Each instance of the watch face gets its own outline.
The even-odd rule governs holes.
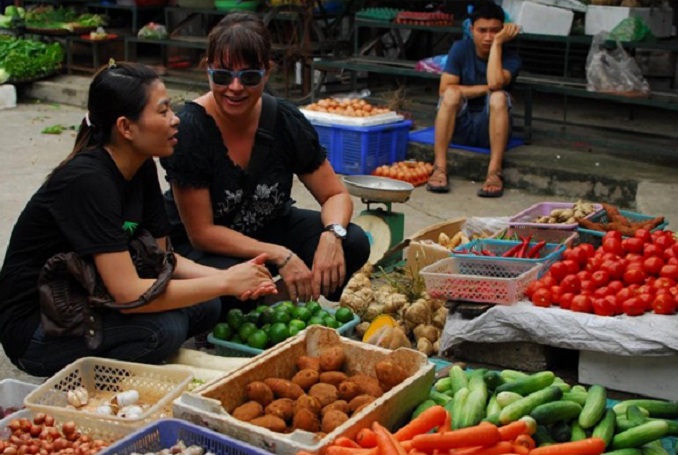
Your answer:
[[[342,226],[337,224],[332,225],[328,226],[328,230],[329,230],[334,233],[337,237],[341,238],[345,238],[347,234],[347,233],[346,229]]]

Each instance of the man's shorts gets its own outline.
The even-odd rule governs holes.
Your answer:
[[[488,94],[485,99],[484,105],[470,107],[467,99],[464,97],[464,102],[456,117],[455,129],[452,140],[453,143],[475,147],[490,148],[489,131],[489,105],[490,95]],[[512,102],[511,97],[506,91],[509,113],[509,138],[512,131],[512,118],[510,114],[512,109]]]

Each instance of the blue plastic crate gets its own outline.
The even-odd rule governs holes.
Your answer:
[[[211,332],[208,336],[208,341],[213,344],[217,355],[229,357],[253,357],[261,354],[265,350],[249,347],[251,346],[219,339],[215,338]],[[341,336],[348,336],[352,335],[356,327],[360,322],[360,317],[354,313],[353,320],[343,324],[338,328],[336,329]],[[325,307],[321,308],[331,314],[336,314],[336,309]],[[281,301],[271,306],[274,307],[280,305]]]
[[[580,243],[589,243],[597,247],[602,244],[602,238],[605,234],[605,232],[587,229],[579,227],[578,230]],[[638,221],[649,220],[656,217],[651,215],[646,215],[635,212],[624,210],[618,210],[621,215],[634,222]],[[600,222],[605,223],[609,222],[606,210],[603,210],[592,217],[588,219],[593,222]],[[669,223],[665,218],[665,222],[657,226],[653,231],[660,230],[664,230]]]
[[[320,144],[327,149],[328,158],[336,173],[350,175],[362,175],[371,174],[378,166],[391,164],[406,159],[408,140],[408,132],[413,122],[406,120],[401,122],[365,127],[338,125],[328,125],[311,122],[318,133]]]
[[[182,440],[187,446],[194,445],[199,446],[205,449],[205,453],[211,452],[217,455],[270,455],[270,453],[230,437],[179,419],[161,419],[150,424],[121,439],[98,453],[98,455],[129,455],[133,453],[153,453],[170,448]]]

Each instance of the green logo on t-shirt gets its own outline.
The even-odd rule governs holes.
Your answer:
[[[128,235],[133,236],[135,232],[139,225],[138,223],[130,221],[125,221],[123,224],[122,228],[124,232],[130,234]]]

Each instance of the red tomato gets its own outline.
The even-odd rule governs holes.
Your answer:
[[[656,256],[661,256],[662,254],[662,250],[656,245],[652,243],[646,243],[643,247],[643,256],[647,258],[647,257]]]
[[[565,265],[563,261],[557,261],[550,267],[549,271],[556,281],[559,282],[569,273],[567,265]]]
[[[655,289],[667,288],[667,289],[672,287],[676,285],[676,281],[672,279],[665,277],[660,277],[655,280],[654,285]]]
[[[654,294],[656,289],[652,286],[646,283],[647,284],[642,285],[637,289],[637,293],[640,294]]]
[[[588,258],[587,253],[578,246],[571,251],[571,252],[567,259],[575,261],[579,266],[580,268],[585,266],[587,262]]]
[[[580,295],[575,296],[572,300],[571,306],[570,310],[577,312],[587,313],[591,313],[593,309],[592,306],[592,302],[590,297],[586,295]]]
[[[651,256],[646,258],[643,262],[643,269],[647,275],[651,275],[658,276],[661,270],[664,265],[664,261],[660,257],[656,256]]]
[[[642,302],[644,307],[646,311],[648,311],[652,310],[652,304],[656,297],[652,294],[646,293],[638,293],[636,297],[638,299]]]
[[[669,292],[677,299],[678,299],[678,286],[674,286],[674,287],[669,288]]]
[[[616,305],[607,300],[603,298],[594,299],[592,305],[593,310],[594,314],[601,316],[614,316],[616,312]]]
[[[621,240],[622,238],[622,234],[618,231],[609,231],[605,233],[603,237],[603,240],[610,238],[611,238],[622,241]]]
[[[656,314],[671,315],[675,313],[677,305],[675,299],[671,296],[666,294],[656,295],[652,304],[652,309]]]
[[[603,287],[599,287],[593,292],[593,296],[596,298],[603,298],[606,296],[611,294],[611,293],[610,289],[606,286],[601,286]]]
[[[575,275],[568,275],[561,281],[560,286],[563,292],[566,293],[570,292],[576,294],[580,292],[581,284],[579,278]]]
[[[635,294],[631,289],[627,288],[623,288],[615,294],[616,298],[621,301],[623,302],[633,297],[635,297]]]
[[[601,267],[601,270],[607,271],[610,276],[611,280],[620,280],[623,276],[625,269],[625,267],[622,262],[618,261],[605,261]]]
[[[594,272],[600,269],[604,261],[603,261],[602,257],[590,257],[588,260],[585,268],[587,271]]]
[[[579,271],[576,275],[580,280],[581,281],[586,281],[591,279],[591,272],[584,270]]]
[[[664,259],[668,261],[669,259],[677,257],[673,249],[674,248],[667,248],[667,249],[663,251],[662,256]]]
[[[621,243],[622,247],[626,252],[631,253],[639,254],[643,253],[644,241],[639,238],[631,237],[623,239]]]
[[[560,295],[559,304],[560,308],[568,310],[571,309],[571,304],[573,299],[575,295],[572,293],[564,293]]]
[[[652,239],[650,231],[646,229],[639,229],[634,233],[634,237],[640,239],[644,242],[646,243],[651,241]]]
[[[603,244],[602,244],[604,251],[610,253],[614,254],[618,256],[622,256],[624,254],[624,250],[622,246],[621,240],[614,238],[608,238],[603,240]]]
[[[533,305],[540,307],[550,307],[552,302],[552,297],[551,293],[548,289],[544,288],[539,288],[541,289],[536,290],[533,295],[531,299]]]
[[[596,285],[598,287],[606,286],[610,281],[610,275],[607,271],[603,270],[597,270],[591,274],[591,279]]]
[[[561,288],[559,287],[561,286],[555,285],[557,286],[552,286],[550,289],[552,297],[552,303],[554,304],[558,304],[559,302],[560,297],[563,293]]]
[[[627,261],[627,264],[641,264],[644,258],[642,255],[634,253],[630,253],[626,255],[624,259]]]
[[[624,314],[631,316],[638,316],[644,314],[645,310],[644,304],[637,298],[629,298],[624,301],[622,306]]]
[[[678,257],[678,243],[675,243],[672,247],[672,251],[674,255],[674,257]]]
[[[579,272],[579,264],[576,262],[572,260],[567,259],[561,262],[563,262],[567,268],[568,272],[568,274],[575,274]]]
[[[609,295],[604,297],[604,301],[605,300],[611,305],[612,305],[615,310],[615,315],[623,314],[623,310],[621,306],[620,301],[613,295]]]
[[[661,250],[665,250],[671,248],[674,243],[675,245],[675,241],[671,235],[663,234],[654,238],[653,243],[658,246]]]
[[[536,280],[536,281],[531,282],[528,286],[525,292],[526,296],[529,298],[531,298],[535,291],[539,289],[544,287],[544,283],[540,280]]]
[[[582,293],[586,293],[593,294],[596,290],[599,287],[591,280],[581,280],[580,284],[580,288]]]
[[[621,290],[625,287],[622,281],[618,280],[613,280],[608,283],[608,287],[611,291],[615,293],[615,294]]]
[[[666,264],[671,265],[678,265],[678,258],[676,257],[672,257],[667,260]]]
[[[628,285],[637,284],[639,285],[643,283],[646,277],[645,273],[642,269],[638,268],[634,268],[624,272],[623,278],[624,282]]]
[[[678,281],[678,266],[674,265],[664,265],[660,270],[659,274],[661,278],[662,277],[668,278],[674,281]]]
[[[541,278],[541,280],[546,288],[549,289],[553,286],[560,284],[558,283],[557,283],[554,277],[549,274],[547,274]]]
[[[603,261],[615,261],[619,260],[619,256],[613,253],[605,252],[602,256]]]
[[[595,253],[595,249],[594,246],[588,243],[580,243],[577,248],[581,249],[586,254],[587,258],[589,258],[593,257]]]

